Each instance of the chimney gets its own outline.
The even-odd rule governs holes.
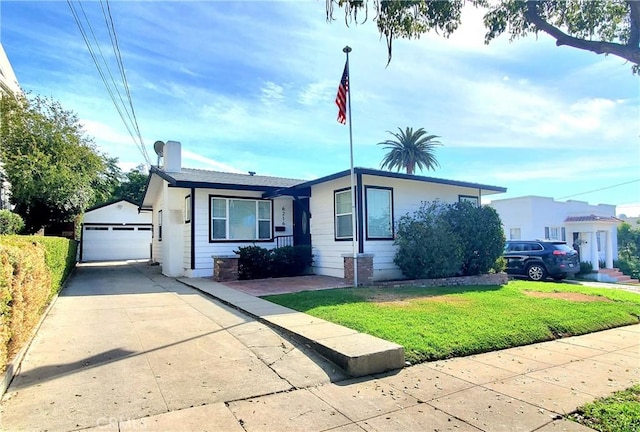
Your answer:
[[[163,152],[163,167],[164,171],[169,172],[181,172],[181,143],[177,141],[167,141],[164,147]]]

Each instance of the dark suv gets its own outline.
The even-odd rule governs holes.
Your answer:
[[[575,250],[567,246],[565,242],[557,241],[544,241],[536,240],[532,241],[510,240],[506,242],[503,255],[506,260],[506,272],[509,274],[525,276],[531,280],[536,281],[544,280],[548,275],[556,280],[561,280],[567,277],[568,275],[577,273],[580,269],[578,254]]]

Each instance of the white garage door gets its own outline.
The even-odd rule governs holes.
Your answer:
[[[82,241],[82,261],[108,261],[134,259],[150,259],[150,244],[152,240],[152,229],[150,225],[143,226],[125,225],[120,225],[116,226],[92,224],[83,226]]]

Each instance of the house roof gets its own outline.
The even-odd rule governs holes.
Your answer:
[[[622,222],[622,220],[618,218],[611,216],[599,216],[592,214],[587,216],[573,216],[565,218],[565,222],[611,222],[615,223]]]
[[[124,199],[118,199],[97,205],[85,210],[85,213],[88,212],[92,211],[105,207],[122,202],[126,202],[135,206],[136,207],[138,207],[138,203],[136,203],[130,200],[126,199],[122,198]]]
[[[503,187],[467,182],[443,179],[439,178],[398,173],[367,168],[356,167],[354,170],[355,174],[360,174],[391,178],[410,180],[422,182],[433,183],[471,188],[498,193],[506,192],[507,189]],[[314,180],[308,181],[295,185],[293,189],[303,188],[340,178],[350,175],[350,170],[346,170]]]
[[[241,186],[241,189],[264,190],[277,188],[290,187],[298,184],[304,182],[304,180],[279,177],[256,175],[232,173],[187,168],[183,168],[181,172],[169,173],[152,166],[150,172],[155,173],[168,182],[173,186],[182,187],[205,187],[216,188],[222,186],[227,189],[230,186]]]
[[[307,190],[310,186],[349,176],[350,170],[342,171],[310,181],[278,177],[231,173],[187,168],[182,168],[181,172],[168,172],[151,165],[150,174],[141,208],[148,207],[151,203],[146,200],[149,190],[152,186],[151,181],[153,174],[166,181],[173,187],[196,188],[205,188],[260,191],[264,192],[263,197],[271,197],[281,195],[298,195],[301,190]],[[366,168],[356,167],[353,171],[358,174],[400,179],[478,189],[485,193],[505,193],[507,188],[482,184],[422,176],[405,174]]]

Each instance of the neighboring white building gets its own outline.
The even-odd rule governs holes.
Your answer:
[[[16,76],[13,70],[10,62],[7,56],[1,43],[0,44],[0,90],[5,93],[10,93],[17,94],[21,92]]]
[[[345,277],[345,256],[353,255],[350,171],[346,170],[311,181],[245,174],[237,174],[181,168],[181,143],[169,141],[164,148],[164,168],[151,167],[144,198],[139,210],[152,212],[154,228],[152,259],[160,263],[164,274],[170,276],[209,277],[213,275],[213,256],[232,255],[238,247],[256,244],[266,248],[274,248],[283,245],[311,245],[314,258],[314,274]],[[371,274],[372,281],[400,278],[402,272],[392,263],[396,248],[394,244],[394,223],[398,217],[416,210],[423,201],[457,202],[462,200],[480,203],[482,196],[505,192],[506,188],[361,168],[355,168],[356,186],[356,248],[362,259],[372,259]]]
[[[7,56],[1,43],[0,44],[0,97],[11,94],[17,94],[21,92],[18,82]],[[0,166],[0,209],[11,209],[9,200],[10,196],[10,184],[7,182],[1,164]]]
[[[146,212],[140,213],[137,204],[127,200],[122,199],[93,207],[85,212],[82,225],[80,248],[80,261],[112,261],[142,259],[150,259],[150,250],[153,232],[151,214]]]
[[[605,204],[591,205],[586,202],[571,200],[564,202],[556,201],[552,198],[536,196],[525,196],[515,198],[492,200],[490,204],[498,213],[502,221],[505,234],[507,240],[522,240],[545,239],[565,241],[569,246],[573,246],[579,252],[581,262],[591,262],[594,270],[598,270],[599,262],[604,262],[607,269],[613,268],[613,260],[617,258],[617,226],[621,221],[616,216],[616,206]]]

